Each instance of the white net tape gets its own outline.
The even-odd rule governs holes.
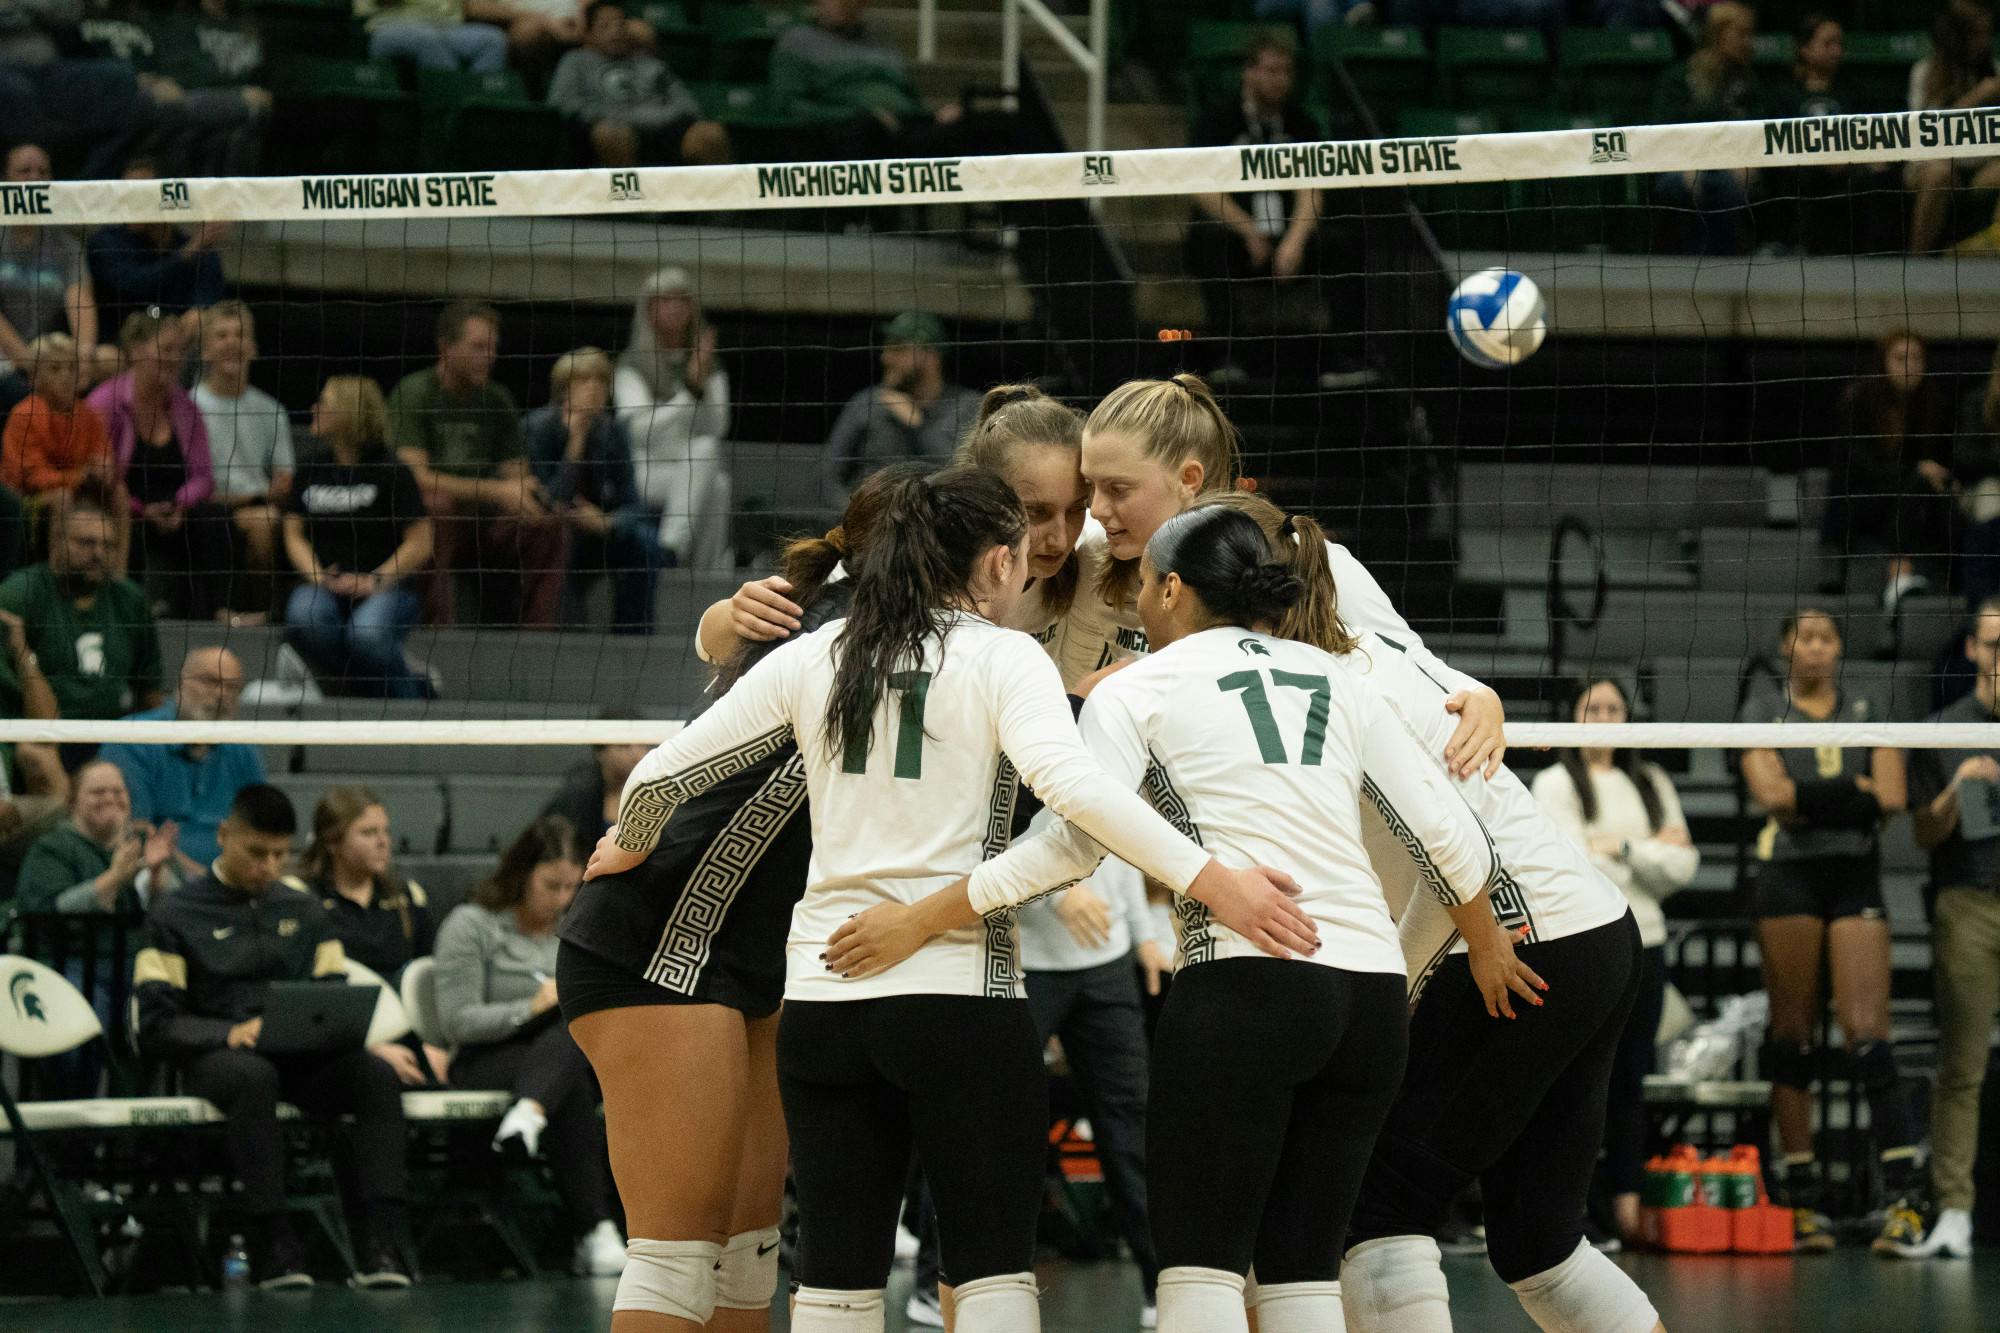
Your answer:
[[[1257,146],[706,167],[0,184],[0,219],[76,224],[217,220],[260,221],[647,214],[821,206],[997,202],[1120,196],[1182,195],[1263,187],[1376,187],[1990,156],[2000,147],[2000,107],[1783,120],[1699,123]]]

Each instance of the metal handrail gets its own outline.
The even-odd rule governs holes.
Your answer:
[[[1080,40],[1043,0],[1002,0],[1001,86],[1011,98],[1018,94],[1023,14],[1032,19],[1066,57],[1086,74],[1087,86],[1086,103],[1087,113],[1085,150],[1095,152],[1105,148],[1105,113],[1109,52],[1109,0],[1090,0],[1087,22],[1088,40]],[[937,59],[937,0],[918,0],[918,59],[925,64]]]

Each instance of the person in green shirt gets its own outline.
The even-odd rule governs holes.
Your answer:
[[[476,572],[481,622],[552,629],[556,624],[567,557],[567,527],[531,473],[515,399],[491,378],[499,347],[499,314],[491,305],[456,300],[444,306],[437,323],[437,365],[403,378],[387,398],[390,445],[416,478],[434,522],[434,571],[426,613],[433,625],[455,622],[454,573]],[[495,576],[506,571],[519,571],[519,580]]]
[[[158,827],[131,819],[131,799],[121,771],[109,761],[95,760],[85,764],[76,776],[68,817],[37,840],[29,850],[16,883],[15,904],[19,911],[33,913],[139,912],[153,897],[180,882],[175,857],[177,830],[171,820]]]
[[[82,489],[67,496],[51,520],[49,561],[17,571],[0,584],[0,623],[8,626],[9,651],[0,658],[0,716],[58,716],[71,719],[116,719],[163,703],[160,639],[145,592],[134,582],[111,575],[116,528],[103,501]],[[5,617],[19,618],[21,631],[16,635]],[[55,713],[40,712],[51,697]]]

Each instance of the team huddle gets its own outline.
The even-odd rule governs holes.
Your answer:
[[[1625,901],[1504,766],[1499,698],[1428,651],[1357,559],[1305,517],[1238,489],[1237,434],[1199,379],[1128,382],[1084,417],[1029,388],[993,389],[951,468],[893,464],[856,487],[838,529],[787,549],[781,575],[751,583],[703,617],[699,648],[718,667],[713,705],[636,766],[565,924],[556,982],[563,1015],[602,1083],[611,1156],[631,1235],[613,1330],[765,1330],[778,1276],[778,1219],[788,1166],[799,1202],[792,1327],[802,1333],[877,1333],[913,1153],[934,1204],[943,1272],[960,1333],[1030,1333],[1040,1327],[1033,1261],[1049,1120],[1041,1038],[1024,997],[1013,918],[1021,906],[1127,863],[1172,894],[1177,970],[1154,1037],[1144,1168],[1160,1327],[1173,1333],[1449,1330],[1449,1300],[1434,1235],[1459,1191],[1481,1182],[1492,1266],[1543,1330],[1650,1333],[1662,1325],[1645,1294],[1582,1238],[1585,1197],[1602,1134],[1611,1064],[1639,983],[1641,940]]]

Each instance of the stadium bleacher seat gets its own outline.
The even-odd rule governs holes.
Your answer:
[[[1855,88],[1860,101],[1859,110],[1884,111],[1907,109],[1910,68],[1929,53],[1929,35],[1920,31],[1900,32],[1852,32],[1847,35],[1843,73]]]
[[[564,166],[571,146],[571,131],[565,118],[553,108],[529,97],[519,76],[513,72],[475,73],[424,69],[417,72],[417,94],[421,113],[420,164],[424,170],[530,170]]]
[[[797,21],[791,13],[754,4],[710,4],[703,9],[703,23],[710,35],[713,74],[709,77],[739,83],[762,83],[768,76],[772,50],[785,29]]]
[[[1335,68],[1343,69],[1359,95],[1382,125],[1393,123],[1397,109],[1426,95],[1431,55],[1421,30],[1413,28],[1352,28],[1336,25],[1315,33],[1312,51],[1313,85],[1324,90],[1326,101],[1338,114],[1344,102]]]
[[[250,8],[255,17],[265,50],[282,58],[292,53],[310,53],[327,58],[360,59],[366,55],[365,31],[355,19],[351,0],[256,0]]]
[[[1457,107],[1519,107],[1553,104],[1557,84],[1551,76],[1551,63],[1546,39],[1538,32],[1530,30],[1447,27],[1436,33],[1436,95],[1441,105]]]
[[[417,97],[401,84],[398,71],[390,64],[315,55],[288,55],[277,63],[274,84],[278,127],[271,137],[279,162],[304,174],[337,174],[356,170],[407,171],[416,168],[419,121]]]
[[[1198,118],[1212,105],[1230,96],[1240,85],[1240,68],[1251,41],[1267,29],[1266,25],[1234,21],[1197,20],[1189,25],[1185,70],[1187,107],[1190,120]]]
[[[501,851],[536,817],[556,788],[553,780],[541,776],[512,777],[483,775],[463,778],[448,777],[444,780],[450,808],[449,834],[446,851],[462,854],[481,853],[490,855]]]
[[[713,45],[709,30],[692,17],[687,6],[674,0],[649,0],[634,9],[633,16],[648,24],[654,30],[656,50],[663,61],[684,81],[714,78]]]
[[[1576,27],[1565,30],[1558,61],[1566,105],[1607,125],[1643,124],[1648,120],[1654,85],[1660,72],[1673,60],[1673,48],[1664,29],[1593,29]]]

